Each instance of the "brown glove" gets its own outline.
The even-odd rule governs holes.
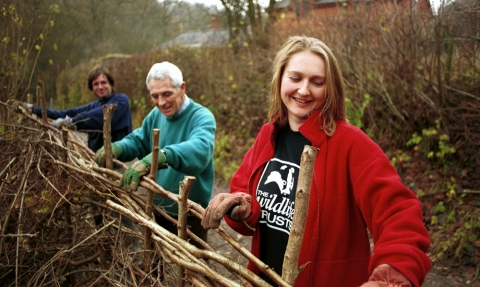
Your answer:
[[[212,229],[218,228],[223,217],[227,215],[233,220],[238,221],[242,221],[247,219],[251,214],[251,204],[252,200],[250,195],[242,192],[236,193],[221,193],[215,196],[210,202],[204,213],[203,218],[201,224],[206,229],[214,228]]]
[[[387,264],[383,264],[374,269],[372,274],[369,279],[370,280],[359,287],[412,287],[410,281],[402,274],[394,268]]]

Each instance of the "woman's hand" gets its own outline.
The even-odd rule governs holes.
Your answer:
[[[219,227],[221,221],[226,214],[233,220],[238,221],[243,221],[247,219],[251,214],[251,204],[252,200],[250,195],[242,192],[238,192],[236,193],[221,193],[216,195],[210,202],[204,213],[203,218],[201,223],[204,228],[207,229],[213,228],[214,229]]]
[[[383,264],[374,269],[372,274],[369,279],[370,280],[359,287],[412,287],[410,281],[402,274],[394,268],[387,264]]]

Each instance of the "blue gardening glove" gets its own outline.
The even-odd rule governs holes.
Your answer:
[[[72,119],[68,116],[64,117],[66,118],[59,118],[53,121],[52,124],[55,128],[59,128],[63,126],[68,127],[72,125]]]
[[[16,100],[11,99],[7,101],[8,107],[12,110],[16,112],[20,112],[20,111],[19,107],[21,106],[25,109],[30,113],[32,112],[33,106],[33,105],[28,103]]]
[[[394,268],[387,264],[382,264],[374,269],[372,274],[369,279],[370,280],[359,287],[411,287],[412,285],[408,279],[401,273]]]
[[[152,152],[142,159],[134,163],[123,175],[120,181],[120,187],[123,186],[127,192],[136,191],[138,187],[139,183],[140,177],[149,173],[152,162]],[[166,168],[169,166],[166,162],[166,157],[163,152],[159,152],[158,157],[158,166],[157,170]]]
[[[95,162],[101,167],[105,167],[106,165],[106,154],[104,148],[104,146],[103,146],[98,150],[96,151],[95,156]],[[116,158],[117,158],[122,155],[122,151],[120,147],[114,143],[111,144],[111,145],[113,157]]]

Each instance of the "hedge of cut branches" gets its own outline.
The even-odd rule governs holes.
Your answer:
[[[2,149],[0,160],[0,280],[6,286],[139,286],[143,285],[156,286],[270,286],[247,269],[215,252],[210,246],[187,231],[189,236],[198,241],[205,249],[200,249],[159,226],[145,212],[145,197],[138,193],[126,193],[116,185],[121,174],[115,171],[98,167],[93,159],[93,154],[75,134],[65,129],[59,130],[23,110],[18,114],[9,111],[9,120],[1,124],[0,145]],[[237,250],[283,286],[290,286],[252,255],[220,227],[217,232]],[[165,190],[151,179],[145,178],[139,183],[144,189],[178,201],[178,196]],[[145,267],[143,242],[145,229],[150,230],[152,237],[151,254],[153,263]],[[203,211],[202,206],[188,200],[188,210],[190,214],[201,218]],[[231,276],[222,275],[215,270],[219,263],[231,272]],[[174,220],[156,206],[155,211],[170,220]],[[122,167],[127,168],[122,162],[115,162]]]

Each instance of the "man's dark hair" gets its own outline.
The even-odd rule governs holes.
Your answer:
[[[113,93],[114,80],[113,76],[112,76],[107,68],[101,65],[95,65],[90,71],[88,77],[88,86],[89,90],[93,90],[93,86],[92,84],[95,79],[102,74],[105,75],[109,83],[112,87],[112,91]]]

